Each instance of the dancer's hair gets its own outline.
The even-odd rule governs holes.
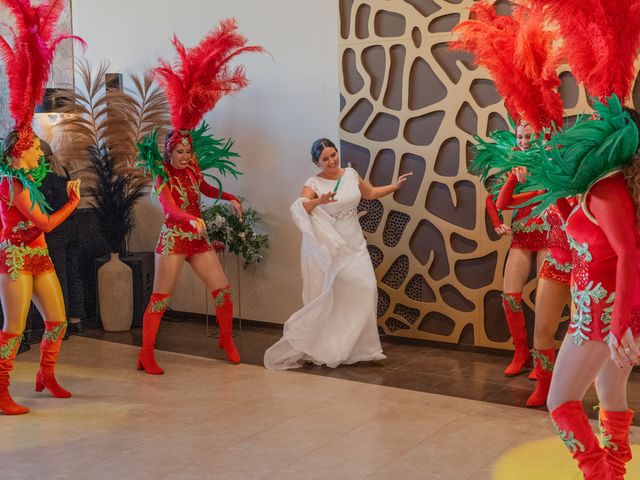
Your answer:
[[[636,207],[637,221],[640,226],[640,149],[634,156],[632,160],[622,169],[632,198]],[[640,112],[624,106],[624,110],[628,113],[638,129],[640,138]]]

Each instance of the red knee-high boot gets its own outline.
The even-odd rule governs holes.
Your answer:
[[[536,387],[533,393],[526,402],[526,407],[537,407],[544,406],[549,392],[553,369],[555,362],[556,354],[555,349],[547,349],[545,350],[533,350],[532,353],[534,359],[534,363],[537,381]]]
[[[611,480],[615,478],[607,460],[607,455],[604,449],[600,447],[599,443],[592,430],[581,401],[570,401],[564,403],[552,411],[551,415],[558,434],[572,455],[577,461],[580,469],[583,473],[585,480]]]
[[[229,361],[233,363],[240,363],[240,357],[233,342],[232,337],[233,309],[233,304],[230,299],[231,293],[230,286],[228,285],[225,287],[212,292],[216,309],[216,317],[220,330],[218,344],[220,348],[224,349],[226,355]]]
[[[151,297],[143,317],[143,332],[142,347],[138,359],[137,366],[138,370],[143,370],[149,374],[160,375],[165,372],[157,363],[154,354],[155,343],[157,334],[162,317],[167,308],[170,295],[162,293],[152,293]]]
[[[15,415],[24,414],[29,412],[29,408],[16,404],[10,395],[8,389],[10,381],[10,373],[13,367],[15,355],[21,343],[22,335],[0,331],[0,411],[6,415]]]
[[[599,413],[600,429],[602,442],[607,456],[607,461],[613,472],[613,480],[624,480],[626,471],[626,464],[631,460],[632,456],[630,445],[629,433],[634,414],[634,410],[620,411],[609,411],[600,409]]]
[[[522,372],[524,368],[530,364],[531,356],[528,346],[524,314],[521,303],[522,297],[521,291],[514,293],[503,293],[503,306],[509,330],[512,336],[515,349],[514,355],[511,362],[504,371],[505,376],[512,376],[517,375]]]
[[[55,398],[66,398],[71,397],[71,393],[59,385],[54,374],[54,369],[61,345],[67,326],[67,322],[51,322],[45,321],[45,330],[40,345],[40,367],[36,376],[35,391],[40,392],[46,387]]]

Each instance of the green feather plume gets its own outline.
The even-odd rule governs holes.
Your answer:
[[[219,190],[219,199],[222,193],[222,185],[220,180],[215,176],[207,172],[208,170],[215,169],[224,176],[230,174],[235,178],[242,173],[236,169],[236,164],[229,159],[240,157],[237,153],[232,151],[233,141],[229,139],[216,139],[210,134],[205,133],[209,130],[209,125],[203,121],[200,127],[191,131],[194,152],[197,157],[199,166],[204,176],[213,179],[216,183]]]
[[[638,129],[628,113],[624,111],[618,97],[614,95],[606,99],[606,103],[596,101],[594,105],[596,116],[591,117],[581,116],[574,126],[554,132],[549,143],[536,139],[529,150],[525,152],[513,152],[511,156],[514,164],[526,167],[528,171],[526,190],[544,189],[546,192],[527,203],[541,202],[532,212],[532,217],[539,214],[558,199],[586,193],[593,184],[608,173],[620,168],[630,161],[638,148]]]
[[[36,204],[43,213],[47,213],[52,211],[52,209],[39,189],[46,175],[52,171],[44,156],[42,156],[37,167],[29,170],[13,168],[8,162],[8,158],[3,153],[0,146],[0,158],[3,158],[0,162],[0,178],[6,178],[8,182],[10,191],[10,205],[13,201],[14,194],[13,185],[13,179],[17,179],[29,193],[31,202],[32,211]]]

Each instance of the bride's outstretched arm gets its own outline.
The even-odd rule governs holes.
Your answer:
[[[363,199],[371,200],[380,198],[396,191],[405,183],[407,178],[413,173],[411,172],[399,176],[396,182],[385,186],[375,187],[361,177],[359,177],[359,185],[361,194]]]

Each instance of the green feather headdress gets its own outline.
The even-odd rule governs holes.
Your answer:
[[[214,169],[224,176],[230,174],[235,178],[242,173],[236,169],[236,164],[229,159],[240,156],[232,151],[233,141],[213,138],[212,134],[207,134],[209,127],[205,121],[199,127],[191,131],[193,150],[196,155],[200,169],[206,177],[213,179],[222,195],[222,185],[220,179],[207,171]],[[137,165],[154,178],[160,176],[163,180],[156,193],[168,183],[169,177],[164,167],[163,158],[158,148],[157,135],[157,129],[150,134],[146,136],[137,145],[139,152],[137,160]]]
[[[617,95],[606,98],[606,103],[596,101],[594,107],[596,115],[591,117],[583,116],[571,127],[554,132],[549,142],[535,140],[529,150],[524,152],[512,152],[512,160],[514,164],[526,167],[528,171],[526,190],[543,189],[547,191],[526,204],[541,202],[532,211],[532,217],[539,214],[558,199],[586,193],[593,184],[608,173],[621,168],[632,159],[638,148],[638,129],[628,113],[624,111]]]

